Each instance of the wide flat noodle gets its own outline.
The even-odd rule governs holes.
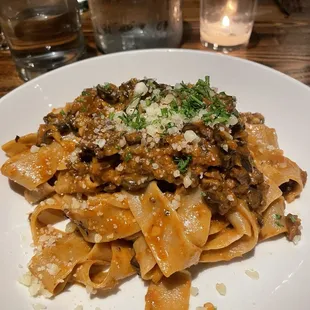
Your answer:
[[[65,234],[58,232],[62,237],[57,238],[53,244],[47,245],[35,254],[31,260],[29,265],[29,269],[33,275],[41,281],[45,289],[54,295],[59,293],[64,287],[74,267],[80,262],[85,260],[92,247],[80,237],[79,233]]]
[[[104,252],[108,251],[106,247],[96,248],[97,256],[96,258],[92,252],[82,264],[78,266],[73,277],[73,281],[79,283],[96,290],[99,289],[110,289],[114,287],[118,284],[118,281],[131,276],[135,274],[136,272],[131,263],[134,253],[131,244],[121,240],[113,241],[110,245],[112,254],[110,262],[98,259],[103,256],[105,257],[108,253],[104,253],[100,254],[100,250]]]
[[[284,197],[288,202],[292,202],[295,198],[299,197],[300,194],[303,189],[305,181],[302,181],[307,177],[304,173],[298,166],[296,163],[283,156],[278,156],[276,155],[271,157],[270,163],[261,163],[259,167],[260,171],[264,173],[264,175],[274,182],[283,192]]]
[[[85,240],[92,243],[105,242],[109,242],[115,240],[124,238],[135,234],[140,231],[140,227],[131,212],[128,206],[128,201],[123,196],[123,201],[116,200],[119,194],[97,194],[99,195],[89,197],[87,201],[81,201],[71,196],[64,196],[63,201],[63,210],[70,219],[77,224]]]
[[[36,188],[34,190],[30,191],[26,189],[24,192],[24,196],[27,201],[32,204],[34,204],[41,201],[42,200],[55,193],[54,187],[52,186],[47,182],[40,185]]]
[[[287,232],[287,228],[286,227],[284,211],[285,209],[285,202],[282,196],[280,198],[271,204],[268,209],[264,212],[263,217],[263,225],[260,231],[260,241],[268,239],[283,233]]]
[[[5,162],[1,169],[2,174],[6,176],[10,179],[23,186],[29,190],[34,190],[38,186],[46,182],[54,175],[57,170],[59,165],[63,159],[64,154],[63,149],[61,145],[55,142],[51,144],[46,146],[42,146],[37,152],[33,153],[29,151],[25,151],[19,154],[13,156]]]
[[[81,176],[76,176],[71,173],[67,171],[61,171],[57,177],[57,181],[55,185],[55,191],[59,194],[66,194],[83,193],[87,194],[88,193],[93,193],[99,185],[98,183],[94,182],[88,174]]]
[[[240,218],[233,223],[237,226],[236,232],[244,232],[244,235],[236,241],[234,241],[234,238],[229,239],[234,242],[225,247],[221,247],[221,244],[225,243],[225,238],[220,238],[219,241],[221,249],[207,250],[203,251],[201,255],[200,262],[210,262],[227,261],[232,259],[236,257],[239,257],[252,250],[258,242],[258,238],[259,230],[256,220],[254,216],[249,210],[245,202],[239,200],[237,205],[236,210],[240,215]],[[214,237],[207,242],[206,247],[208,246],[208,242],[210,242],[216,238],[216,234]],[[243,222],[245,219],[247,221],[247,225],[244,227],[241,227],[245,224]],[[245,227],[249,225],[251,228],[251,232]],[[216,248],[215,244],[213,244],[213,248]]]
[[[177,213],[184,226],[184,231],[187,236],[192,243],[199,247],[203,247],[206,243],[208,238],[210,226],[211,218],[211,210],[207,206],[202,200],[201,192],[200,187],[196,189],[191,191],[191,192],[181,196],[181,202],[180,206],[177,210]]]
[[[230,224],[224,216],[216,215],[218,216],[212,216],[210,224],[209,236],[210,236],[219,232],[223,229],[227,227]]]
[[[17,137],[17,138],[6,143],[2,146],[2,150],[5,152],[8,157],[11,157],[18,154],[28,150],[32,147],[31,146],[35,145],[37,140],[37,134],[35,133],[31,133],[21,137]]]
[[[134,242],[133,247],[135,251],[135,258],[137,261],[139,265],[139,269],[142,279],[147,280],[151,280],[156,283],[157,282],[161,279],[162,275],[162,274],[151,251],[146,242],[144,237],[142,236],[141,236]]]
[[[178,272],[172,275],[168,278],[162,278],[160,282],[156,284],[151,283],[148,289],[145,299],[146,303],[145,310],[189,310],[189,303],[191,283],[191,279],[190,274],[186,271],[181,271],[183,272]]]
[[[32,235],[33,241],[36,246],[40,243],[45,242],[50,245],[54,243],[59,236],[62,238],[63,232],[53,228],[53,224],[57,223],[65,219],[64,213],[62,210],[62,206],[59,202],[57,194],[51,198],[49,198],[39,204],[31,215],[30,218],[30,224]]]
[[[268,188],[267,192],[266,193],[265,204],[260,208],[260,212],[262,213],[274,202],[279,198],[281,197],[283,193],[282,192],[278,185],[272,180],[265,176],[265,183],[267,184]]]
[[[159,189],[156,183],[152,182],[148,187],[146,191],[141,198],[141,201],[138,196],[129,195],[129,205],[131,210],[141,229],[147,243],[152,252],[157,263],[164,275],[168,277],[177,271],[183,270],[192,265],[198,262],[201,250],[190,241],[184,231],[184,227],[175,210],[171,208],[168,200]]]
[[[302,171],[297,164],[284,156],[282,150],[280,150],[278,146],[276,133],[274,129],[270,128],[263,124],[259,124],[255,125],[251,124],[246,124],[246,130],[248,134],[248,146],[254,158],[257,167],[271,183],[281,188],[284,192],[284,196],[287,201],[290,202],[300,195],[306,181],[307,176],[306,172]],[[273,188],[272,200],[269,196],[269,202],[275,201],[278,197]],[[268,207],[267,203],[263,211]]]

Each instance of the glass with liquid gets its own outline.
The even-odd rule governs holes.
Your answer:
[[[94,28],[96,43],[98,48],[101,52],[108,53],[127,50],[149,48],[178,47],[181,41],[183,32],[183,25],[181,4],[183,0],[89,0],[92,21]]]
[[[245,46],[248,44],[252,31],[254,20],[257,0],[200,0],[200,38],[201,42],[205,47],[209,47],[214,50],[218,50],[226,52]]]
[[[21,78],[27,81],[41,74],[56,68],[75,61],[81,57],[84,51],[84,41],[82,32],[78,7],[76,0],[1,0],[0,5],[0,18],[3,31],[5,35],[14,61],[18,72]]]

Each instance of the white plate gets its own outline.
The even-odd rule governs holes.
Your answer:
[[[174,83],[181,80],[193,82],[206,75],[210,75],[212,85],[229,93],[237,96],[239,111],[259,111],[265,115],[267,124],[277,129],[280,145],[288,156],[299,164],[304,169],[310,172],[310,161],[308,155],[310,151],[309,137],[310,129],[310,88],[278,72],[252,62],[217,54],[185,50],[149,50],[115,54],[89,59],[51,72],[23,85],[0,100],[0,144],[25,133],[36,131],[44,115],[48,113],[52,107],[60,107],[77,96],[83,88],[108,81],[118,84],[131,78],[154,77],[165,83]],[[307,185],[300,198],[288,207],[299,215],[303,222],[302,241],[296,246],[282,238],[259,244],[253,253],[242,260],[193,268],[193,286],[199,287],[199,296],[191,297],[190,310],[210,301],[220,309],[279,309],[283,310],[300,309],[309,309],[310,249],[310,186]],[[105,296],[89,298],[84,288],[74,287],[58,296],[54,300],[34,299],[29,297],[28,290],[17,282],[18,277],[25,272],[26,266],[32,254],[30,232],[26,214],[32,209],[23,198],[11,189],[6,178],[0,175],[0,245],[1,251],[0,260],[1,288],[0,293],[1,309],[32,309],[32,304],[40,303],[46,305],[48,310],[74,309],[78,305],[83,305],[84,309],[126,309],[143,310],[146,287],[138,277],[124,283],[119,290]],[[226,283],[227,294],[224,298],[217,293],[215,285],[219,282]],[[257,270],[260,276],[260,280],[251,280],[244,271],[251,268]],[[2,151],[0,157],[1,164],[6,160]]]

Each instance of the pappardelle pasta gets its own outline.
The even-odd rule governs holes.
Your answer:
[[[83,90],[80,96],[60,109],[55,109],[45,117],[37,132],[16,138],[1,147],[9,158],[1,167],[2,174],[25,188],[25,199],[36,206],[29,218],[35,251],[29,265],[28,283],[32,295],[54,296],[60,293],[69,282],[83,285],[89,293],[112,289],[124,279],[136,274],[150,284],[145,298],[145,309],[189,309],[191,278],[189,267],[196,264],[229,261],[251,251],[259,242],[280,234],[286,234],[289,241],[296,241],[300,235],[300,219],[294,214],[285,215],[285,201],[290,202],[299,196],[306,182],[307,175],[296,163],[285,157],[278,145],[276,131],[264,125],[264,117],[258,113],[239,113],[236,109],[236,98],[211,87],[208,77],[193,84],[178,83],[174,86],[160,84],[152,79],[132,79],[118,86],[108,83]],[[71,220],[64,231],[56,228],[54,224],[65,219]]]

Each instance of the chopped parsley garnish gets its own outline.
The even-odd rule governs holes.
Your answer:
[[[166,129],[169,129],[175,127],[175,124],[173,122],[170,122],[166,125]]]
[[[297,221],[297,216],[295,215],[290,214],[289,217],[289,218],[293,224],[294,223]]]
[[[89,96],[90,94],[90,93],[86,91],[82,91],[81,95],[82,93],[82,96]]]
[[[166,118],[169,117],[169,112],[168,108],[162,108],[161,111],[161,116]]]
[[[60,113],[62,116],[65,116],[66,114],[64,110],[61,110]]]
[[[186,156],[181,158],[177,157],[174,157],[174,160],[177,165],[178,169],[182,174],[186,173],[189,165],[192,159],[192,156],[190,155],[186,155]]]
[[[182,114],[188,118],[192,118],[198,114],[201,109],[206,108],[206,105],[204,101],[205,98],[210,99],[210,92],[211,90],[209,81],[209,77],[205,77],[205,81],[200,79],[195,85],[190,86],[182,82],[181,87],[176,90],[179,95],[181,99],[181,103],[180,112]]]
[[[113,120],[115,116],[115,114],[116,113],[113,112],[109,113],[108,118],[111,120]]]
[[[118,117],[128,126],[134,128],[132,129],[140,130],[146,127],[146,119],[137,111],[134,112],[134,113],[130,115],[126,113],[125,113],[121,116]]]
[[[86,102],[84,98],[77,98],[76,101],[79,102],[83,103]]]
[[[279,227],[283,227],[285,226],[280,223],[281,222],[276,221],[275,220],[275,224]]]
[[[132,159],[133,155],[132,157],[132,154],[129,152],[125,154],[124,161],[127,162]]]
[[[87,107],[83,105],[80,109],[81,112],[87,112],[88,111]]]
[[[275,214],[274,216],[276,220],[279,220],[283,217],[279,214]]]
[[[172,102],[170,104],[171,109],[170,110],[177,113],[179,111],[179,107],[176,100],[172,100]]]
[[[275,224],[279,227],[283,227],[285,226],[281,224],[283,223],[278,222],[282,219],[282,215],[278,214],[274,214],[275,222]]]
[[[111,86],[110,83],[105,83],[104,85],[100,84],[97,85],[97,88],[100,88],[104,90],[109,90],[110,86]]]
[[[232,113],[228,113],[226,109],[225,105],[219,98],[215,97],[212,104],[209,107],[209,112],[208,112],[202,116],[202,119],[205,123],[207,125],[211,123],[215,124],[219,123],[223,123],[226,124],[230,118]]]
[[[231,113],[227,111],[226,104],[221,100],[223,96],[227,96],[224,92],[217,94],[211,89],[209,77],[205,77],[205,80],[199,79],[196,84],[192,85],[188,85],[182,82],[181,87],[175,90],[178,94],[181,101],[180,108],[175,101],[171,105],[171,109],[182,114],[186,117],[190,119],[196,116],[202,110],[208,110],[202,117],[203,122],[204,121],[206,125],[221,123],[226,124],[231,117]]]

